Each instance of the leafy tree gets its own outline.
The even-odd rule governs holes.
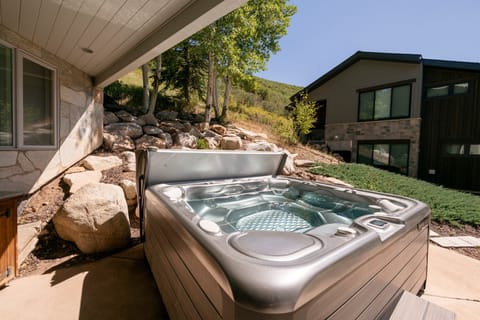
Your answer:
[[[300,93],[300,97],[295,99],[294,106],[292,112],[293,120],[293,124],[296,132],[299,138],[301,138],[309,133],[314,126],[316,121],[317,109],[315,102],[308,99],[308,94],[304,92]]]

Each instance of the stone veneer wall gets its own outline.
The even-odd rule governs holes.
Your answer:
[[[100,146],[102,142],[103,110],[103,95],[102,91],[93,87],[91,78],[86,74],[29,41],[24,39],[0,25],[0,39],[29,54],[51,65],[56,69],[58,82],[57,93],[58,104],[57,109],[57,120],[58,144],[56,148],[39,150],[30,149],[20,150],[0,150],[0,190],[17,190],[26,193],[32,193],[65,170]]]
[[[374,121],[349,123],[327,124],[325,128],[325,140],[327,144],[332,151],[352,151],[352,162],[356,162],[357,154],[357,141],[379,140],[410,140],[409,169],[409,176],[416,177],[418,169],[420,133],[421,127],[421,118],[410,118],[408,119]]]

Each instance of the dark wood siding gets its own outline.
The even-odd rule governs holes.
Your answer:
[[[473,144],[480,144],[480,108],[478,95],[480,91],[480,73],[438,68],[424,67],[424,94],[422,106],[422,127],[419,172],[418,176],[422,179],[456,189],[480,191],[480,156],[468,156],[468,145]],[[441,97],[427,98],[426,93],[427,88],[465,82],[469,83],[468,93],[449,95]],[[466,154],[460,155],[453,155],[445,153],[445,146],[453,144],[464,145],[467,149]]]

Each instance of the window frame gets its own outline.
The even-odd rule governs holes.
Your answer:
[[[398,83],[390,84],[372,88],[357,90],[358,94],[357,113],[357,121],[360,122],[379,121],[399,119],[411,118],[412,101],[412,84],[414,81],[410,80],[408,81],[403,81]],[[404,86],[409,86],[408,111],[408,115],[404,116],[398,116],[392,117],[393,100],[394,94],[393,92],[395,88],[402,87]],[[375,106],[376,95],[376,91],[384,90],[386,89],[390,89],[389,117],[375,118],[376,104]],[[361,109],[361,94],[373,93],[373,105],[371,117],[368,119],[360,119]]]
[[[372,151],[370,159],[371,160],[369,164],[361,162],[364,164],[372,166],[381,169],[396,173],[403,175],[408,176],[410,169],[410,164],[409,162],[410,158],[410,154],[411,148],[409,140],[361,140],[357,142],[357,148],[356,155],[357,153],[356,163],[361,163],[358,162],[359,156],[360,145],[372,145]],[[407,161],[406,172],[404,173],[391,170],[398,167],[391,166],[391,145],[407,145]],[[389,149],[388,158],[388,165],[374,165],[374,154],[375,146],[380,144],[387,144]]]
[[[453,141],[455,142],[442,143],[441,146],[441,154],[443,157],[450,158],[476,158],[480,157],[480,153],[476,154],[472,154],[471,151],[471,146],[474,145],[480,145],[480,142],[457,142]],[[454,145],[459,145],[463,146],[464,153],[450,153],[446,150],[448,146],[452,146]]]
[[[59,141],[59,128],[60,124],[59,119],[59,91],[58,72],[55,67],[40,59],[10,44],[0,40],[0,44],[12,50],[12,103],[13,107],[12,114],[12,121],[13,137],[11,146],[0,146],[0,151],[17,150],[26,150],[30,151],[41,150],[54,150],[58,149]],[[24,144],[23,131],[23,116],[24,112],[23,99],[24,90],[23,85],[23,64],[24,58],[47,69],[52,72],[52,86],[51,99],[52,97],[53,144],[49,145],[28,145]]]

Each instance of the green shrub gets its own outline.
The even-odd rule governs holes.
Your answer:
[[[360,164],[343,164],[333,165],[321,164],[311,170],[314,173],[337,178],[353,185],[358,188],[373,190],[380,192],[396,194],[420,200],[428,205],[432,210],[432,219],[439,222],[447,222],[454,225],[458,225],[469,224],[475,226],[480,226],[480,197],[473,195],[445,188],[423,181]]]
[[[209,145],[208,141],[204,138],[198,138],[197,141],[197,149],[209,149]]]
[[[292,111],[293,120],[293,124],[298,136],[302,137],[308,134],[314,126],[316,120],[317,112],[317,108],[315,102],[308,99],[308,95],[303,92],[300,94],[300,98],[295,99],[295,106]]]

